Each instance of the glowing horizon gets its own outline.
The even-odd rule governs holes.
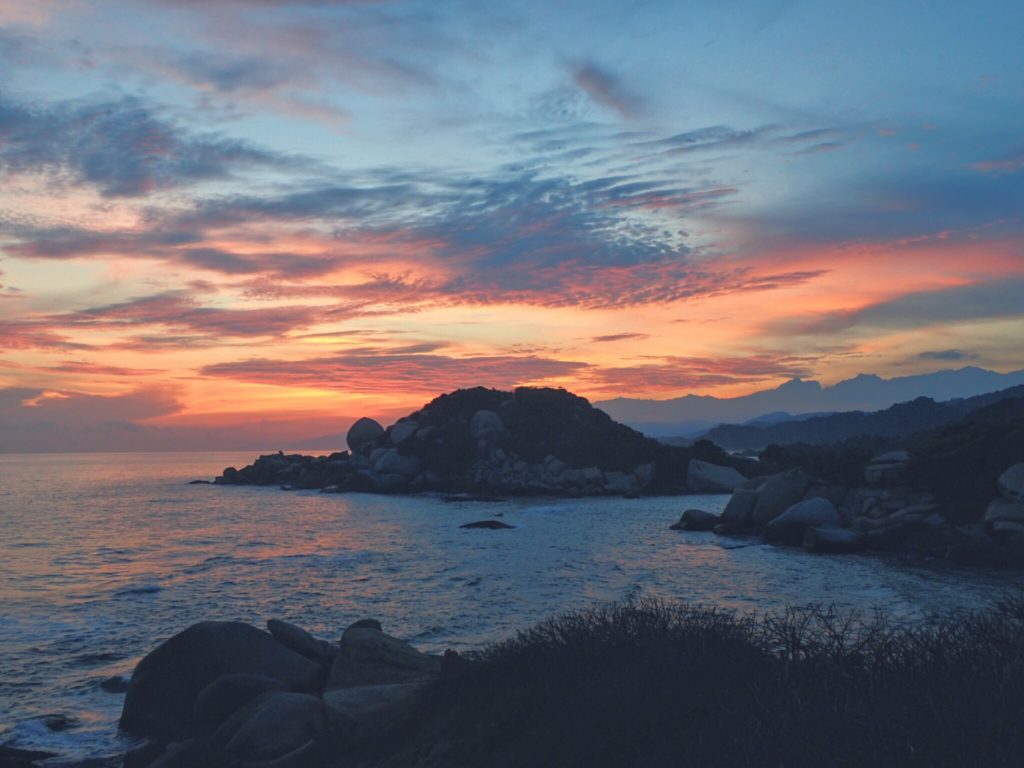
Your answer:
[[[1011,2],[939,3],[928,10],[769,0],[679,7],[674,3],[516,3],[224,0],[218,3],[97,0],[0,0],[0,431],[12,441],[67,435],[130,448],[213,444],[239,429],[268,439],[336,433],[358,415],[395,416],[458,386],[560,385],[594,400],[623,396],[664,399],[692,393],[734,397],[800,377],[831,383],[863,372],[898,376],[972,364],[1007,373],[1024,365],[1024,57],[1013,33],[1024,26],[1024,7]]]

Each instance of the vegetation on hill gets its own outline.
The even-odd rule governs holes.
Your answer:
[[[1002,391],[969,398],[938,402],[925,397],[897,404],[883,410],[868,413],[857,411],[839,413],[772,424],[721,425],[710,430],[704,437],[729,450],[760,448],[773,444],[827,445],[843,441],[868,437],[897,440],[925,430],[932,430],[945,425],[955,423],[974,411],[1005,399],[1024,396],[1024,386],[1017,386]]]
[[[911,457],[908,467],[908,479],[912,484],[932,490],[948,518],[955,522],[975,521],[981,518],[989,501],[996,497],[996,480],[1008,466],[1024,461],[1024,396],[1000,401],[972,413],[958,423],[914,436],[907,444]]]

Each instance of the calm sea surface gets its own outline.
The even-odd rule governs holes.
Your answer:
[[[671,532],[666,528],[689,506],[720,512],[726,496],[645,499],[523,500],[494,503],[445,503],[436,498],[344,495],[187,485],[189,479],[214,477],[225,466],[249,463],[251,453],[0,455],[0,743],[42,748],[77,757],[108,755],[122,749],[115,728],[123,697],[100,690],[98,683],[111,675],[128,675],[136,662],[158,642],[200,619],[239,619],[259,624],[272,617],[291,620],[330,640],[355,618],[378,617],[386,629],[428,651],[478,647],[558,611],[592,602],[656,596],[714,603],[746,611],[817,601],[867,609],[879,606],[904,619],[984,604],[1021,584],[1020,577],[851,556],[819,556],[700,533]],[[500,514],[515,530],[459,530],[459,524]],[[51,731],[43,720],[52,714],[74,718],[66,731]]]

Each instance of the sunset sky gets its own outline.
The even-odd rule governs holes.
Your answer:
[[[597,400],[623,395],[664,399],[694,393],[734,396],[803,376],[831,382],[865,371],[891,377],[973,364],[1004,372],[1024,367],[1024,10],[1020,0],[834,2],[830,0],[411,2],[320,0],[0,0],[0,450],[217,447],[338,433],[361,414],[389,419],[459,385],[555,384]]]

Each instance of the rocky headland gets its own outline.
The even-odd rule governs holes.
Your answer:
[[[386,428],[371,418],[357,420],[346,434],[349,450],[319,457],[279,453],[259,457],[251,466],[226,469],[214,482],[223,485],[275,485],[290,489],[319,489],[327,492],[434,493],[508,496],[533,495],[567,496],[664,494],[729,491],[745,478],[737,469],[750,463],[733,458],[708,442],[686,448],[665,445],[615,421],[585,399],[563,390],[523,387],[510,392],[477,387],[445,394]],[[718,468],[694,476],[689,471],[692,459],[702,460]]]
[[[897,444],[878,438],[822,446],[771,446],[759,455],[756,468],[774,470],[749,478],[737,486],[720,517],[698,510],[687,510],[673,528],[688,530],[711,530],[723,535],[757,534],[768,541],[799,545],[818,552],[888,551],[911,554],[965,565],[1024,566],[1024,398],[1010,397],[978,410],[957,423],[915,434]]]

